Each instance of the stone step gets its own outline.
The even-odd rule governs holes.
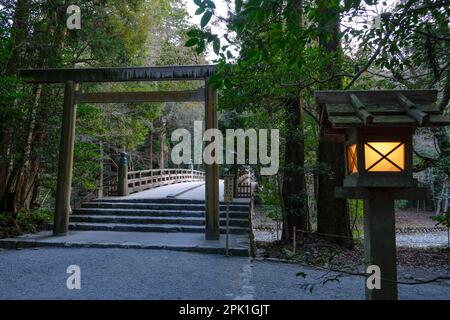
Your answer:
[[[132,209],[110,208],[78,208],[73,211],[73,214],[78,215],[101,215],[116,216],[114,215],[123,216],[129,216],[170,217],[204,217],[204,211],[188,210],[168,210],[146,209]],[[230,211],[229,214],[230,218],[237,218],[248,219],[249,212],[239,211]],[[220,214],[221,217],[225,217],[227,212],[223,211]]]
[[[69,218],[71,222],[107,223],[126,224],[175,224],[180,225],[205,226],[205,217],[179,217],[157,216],[153,217],[141,216],[124,216],[92,215],[73,215]],[[249,225],[248,219],[230,219],[230,226],[246,227],[250,226]],[[226,219],[220,219],[220,225],[225,227],[226,223]]]
[[[93,202],[87,202],[82,204],[82,208],[110,208],[133,209],[139,209],[166,210],[180,210],[187,211],[185,210],[203,211],[206,209],[204,204],[198,204],[166,203],[160,203],[130,202],[116,202],[96,201]],[[233,204],[229,206],[229,210],[232,211],[248,212],[250,209],[249,205],[241,204]],[[226,205],[220,205],[220,211],[226,211]]]
[[[45,231],[35,234],[24,235],[19,237],[6,239],[0,239],[0,248],[9,249],[25,249],[43,247],[82,248],[109,248],[153,250],[157,249],[166,250],[184,251],[204,253],[225,254],[225,237],[223,234],[219,240],[205,240],[204,234],[198,233],[157,233],[129,232],[97,231],[71,231],[64,237],[54,237],[51,231]],[[249,239],[247,234],[230,234],[229,240],[230,254],[236,256],[249,256]]]
[[[176,232],[199,233],[204,233],[205,231],[204,226],[194,226],[171,224],[153,224],[149,225],[141,224],[133,224],[111,223],[96,223],[78,222],[74,222],[69,224],[69,230],[98,231],[116,231],[139,232]],[[233,226],[229,228],[229,234],[243,234],[248,233],[248,228]],[[225,228],[221,226],[220,231],[221,233],[225,233]]]
[[[103,197],[105,198],[95,199],[89,202],[109,202],[132,203],[156,203],[161,204],[159,203],[174,204],[205,204],[205,200],[191,199],[169,198],[155,198],[151,199],[145,198],[135,198],[113,197]],[[232,205],[240,205],[249,206],[251,202],[244,199],[240,200],[235,200]],[[219,203],[222,205],[225,205],[224,201]]]
[[[134,203],[166,203],[173,204],[171,203],[178,204],[204,204],[205,202],[204,200],[190,199],[165,198],[154,198],[150,199],[146,198],[134,198],[114,197],[106,197],[102,198],[91,200],[91,202],[118,202],[125,203],[123,202]]]
[[[76,215],[107,215],[111,216],[115,215],[122,216],[149,216],[180,217],[204,217],[204,211],[184,210],[163,210],[153,209],[117,208],[77,208],[79,209],[74,209],[73,214]]]

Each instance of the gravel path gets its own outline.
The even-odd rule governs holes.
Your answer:
[[[448,236],[447,231],[441,231],[437,232],[425,232],[403,233],[397,233],[396,238],[397,246],[408,247],[426,247],[447,246],[448,242]],[[252,218],[253,233],[256,241],[269,242],[277,241],[277,233],[276,222],[266,216],[267,215],[261,207],[257,206],[254,211]],[[278,232],[278,238],[281,237],[281,229]],[[436,223],[434,223],[428,227],[434,227]]]
[[[326,276],[325,271],[295,265],[253,260],[236,257],[229,258],[219,255],[213,255],[155,250],[72,248],[43,248],[22,250],[0,250],[0,299],[364,299],[364,280],[357,276],[345,276],[338,282],[330,282],[323,286],[319,284],[312,294],[307,290],[302,289],[302,285],[321,282]],[[450,299],[450,283],[440,283],[398,287],[400,299]],[[75,264],[81,268],[81,290],[68,290],[66,286],[67,277],[66,270],[68,266]],[[305,279],[295,276],[300,270],[307,274]],[[414,269],[409,269],[408,273],[414,275]],[[433,276],[428,271],[427,276]]]
[[[428,247],[443,246],[447,246],[448,242],[448,237],[447,232],[437,232],[433,233],[422,233],[400,234],[396,235],[397,246],[416,247]]]
[[[447,232],[434,232],[432,233],[406,233],[396,234],[396,238],[397,246],[408,247],[412,247],[416,248],[420,247],[424,248],[427,247],[448,246],[448,239]],[[254,229],[253,232],[254,232],[255,240],[265,242],[272,242],[277,240],[276,229],[272,230],[268,230]],[[281,237],[281,231],[279,231],[279,237]]]

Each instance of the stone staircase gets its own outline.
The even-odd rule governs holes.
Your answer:
[[[172,232],[205,233],[205,203],[201,200],[170,199],[166,198],[158,199],[122,199],[116,198],[112,199],[104,198],[85,203],[79,209],[75,209],[70,218],[69,230],[97,231],[156,232]],[[236,202],[230,205],[229,212],[230,219],[229,230],[230,234],[245,234],[249,232],[250,203],[242,202]],[[220,203],[220,232],[225,234],[226,218],[226,204]]]

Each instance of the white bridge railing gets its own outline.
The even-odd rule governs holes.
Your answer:
[[[127,173],[123,175],[119,174],[104,181],[102,188],[103,192],[100,197],[107,196],[125,195],[150,189],[161,186],[179,183],[188,182],[203,181],[205,178],[205,173],[201,171],[186,169],[154,169],[152,170],[147,170],[127,172]]]
[[[128,172],[127,161],[124,161],[122,156],[120,164],[118,175],[112,176],[104,180],[100,188],[102,193],[98,193],[98,197],[111,196],[124,196],[129,194],[143,191],[161,186],[179,183],[201,181],[205,181],[205,172],[191,169],[157,169]],[[235,198],[251,198],[253,193],[253,186],[250,172],[246,172],[243,174],[237,174],[237,178],[235,178],[234,195]]]
[[[128,193],[138,192],[157,187],[171,184],[196,181],[203,181],[205,177],[205,173],[201,171],[186,169],[155,169],[149,170],[128,172],[127,179]]]

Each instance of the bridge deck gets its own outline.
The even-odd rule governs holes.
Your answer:
[[[189,192],[189,190],[201,189],[204,190],[205,187],[201,188],[205,183],[204,181],[196,182],[190,182],[178,183],[154,188],[139,192],[133,193],[123,197],[114,197],[112,198],[131,199],[154,199],[161,198],[172,197],[178,198],[181,193],[185,192]],[[198,194],[199,198],[194,199],[204,200],[204,195]]]
[[[165,198],[184,199],[201,200],[205,200],[205,182],[186,182],[163,186],[139,192],[134,193],[127,196],[121,197],[106,197],[103,199],[158,199]],[[224,185],[223,180],[219,180],[219,200],[223,202]],[[248,199],[235,199],[234,202],[248,202]]]

